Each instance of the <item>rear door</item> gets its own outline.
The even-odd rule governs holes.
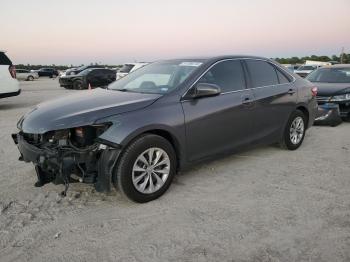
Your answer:
[[[221,94],[217,96],[183,100],[182,103],[185,117],[187,146],[188,160],[191,161],[227,151],[244,144],[249,143],[252,124],[250,118],[250,114],[253,101],[251,90],[246,89],[246,83],[242,64],[240,60],[225,60],[217,63],[198,80],[200,82],[219,85],[221,89]]]
[[[245,62],[249,77],[249,85],[255,97],[255,111],[252,118],[254,125],[254,140],[257,140],[269,138],[272,140],[276,139],[292,111],[294,110],[297,98],[297,94],[293,83],[291,83],[292,77],[288,75],[280,69],[268,61],[261,60],[247,59]]]

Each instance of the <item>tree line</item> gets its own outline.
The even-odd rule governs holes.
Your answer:
[[[274,60],[282,64],[304,64],[306,60],[318,61],[327,62],[333,61],[335,62],[350,63],[350,54],[345,54],[345,53],[341,56],[343,57],[335,55],[329,56],[318,56],[314,55],[301,57],[279,58],[274,58]]]

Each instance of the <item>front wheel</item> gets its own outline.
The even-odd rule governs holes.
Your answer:
[[[73,89],[80,90],[84,89],[83,88],[83,84],[82,81],[78,80],[77,80],[73,82]]]
[[[34,77],[32,76],[28,76],[27,80],[29,81],[33,81],[34,79]]]
[[[123,152],[118,163],[116,171],[113,174],[113,183],[126,197],[135,202],[142,203],[154,200],[164,194],[169,187],[176,172],[176,154],[171,144],[164,138],[157,135],[150,134],[146,134],[133,141]]]
[[[306,118],[304,114],[304,113],[299,110],[295,110],[291,115],[285,127],[285,128],[281,144],[282,147],[287,149],[290,150],[295,150],[300,147],[304,139],[306,130]]]

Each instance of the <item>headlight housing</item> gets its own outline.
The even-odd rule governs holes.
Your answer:
[[[70,129],[70,138],[73,143],[77,146],[82,147],[91,145],[95,143],[96,138],[97,138],[108,129],[111,125],[110,123],[106,123],[102,124],[86,126],[83,126]]]
[[[350,100],[350,93],[346,94],[333,96],[330,100],[330,101],[334,102],[338,102],[343,101]]]

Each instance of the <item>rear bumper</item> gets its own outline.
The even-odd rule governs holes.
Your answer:
[[[17,96],[21,93],[21,89],[19,89],[19,90],[15,92],[5,93],[0,93],[0,98],[4,98],[9,97]]]

